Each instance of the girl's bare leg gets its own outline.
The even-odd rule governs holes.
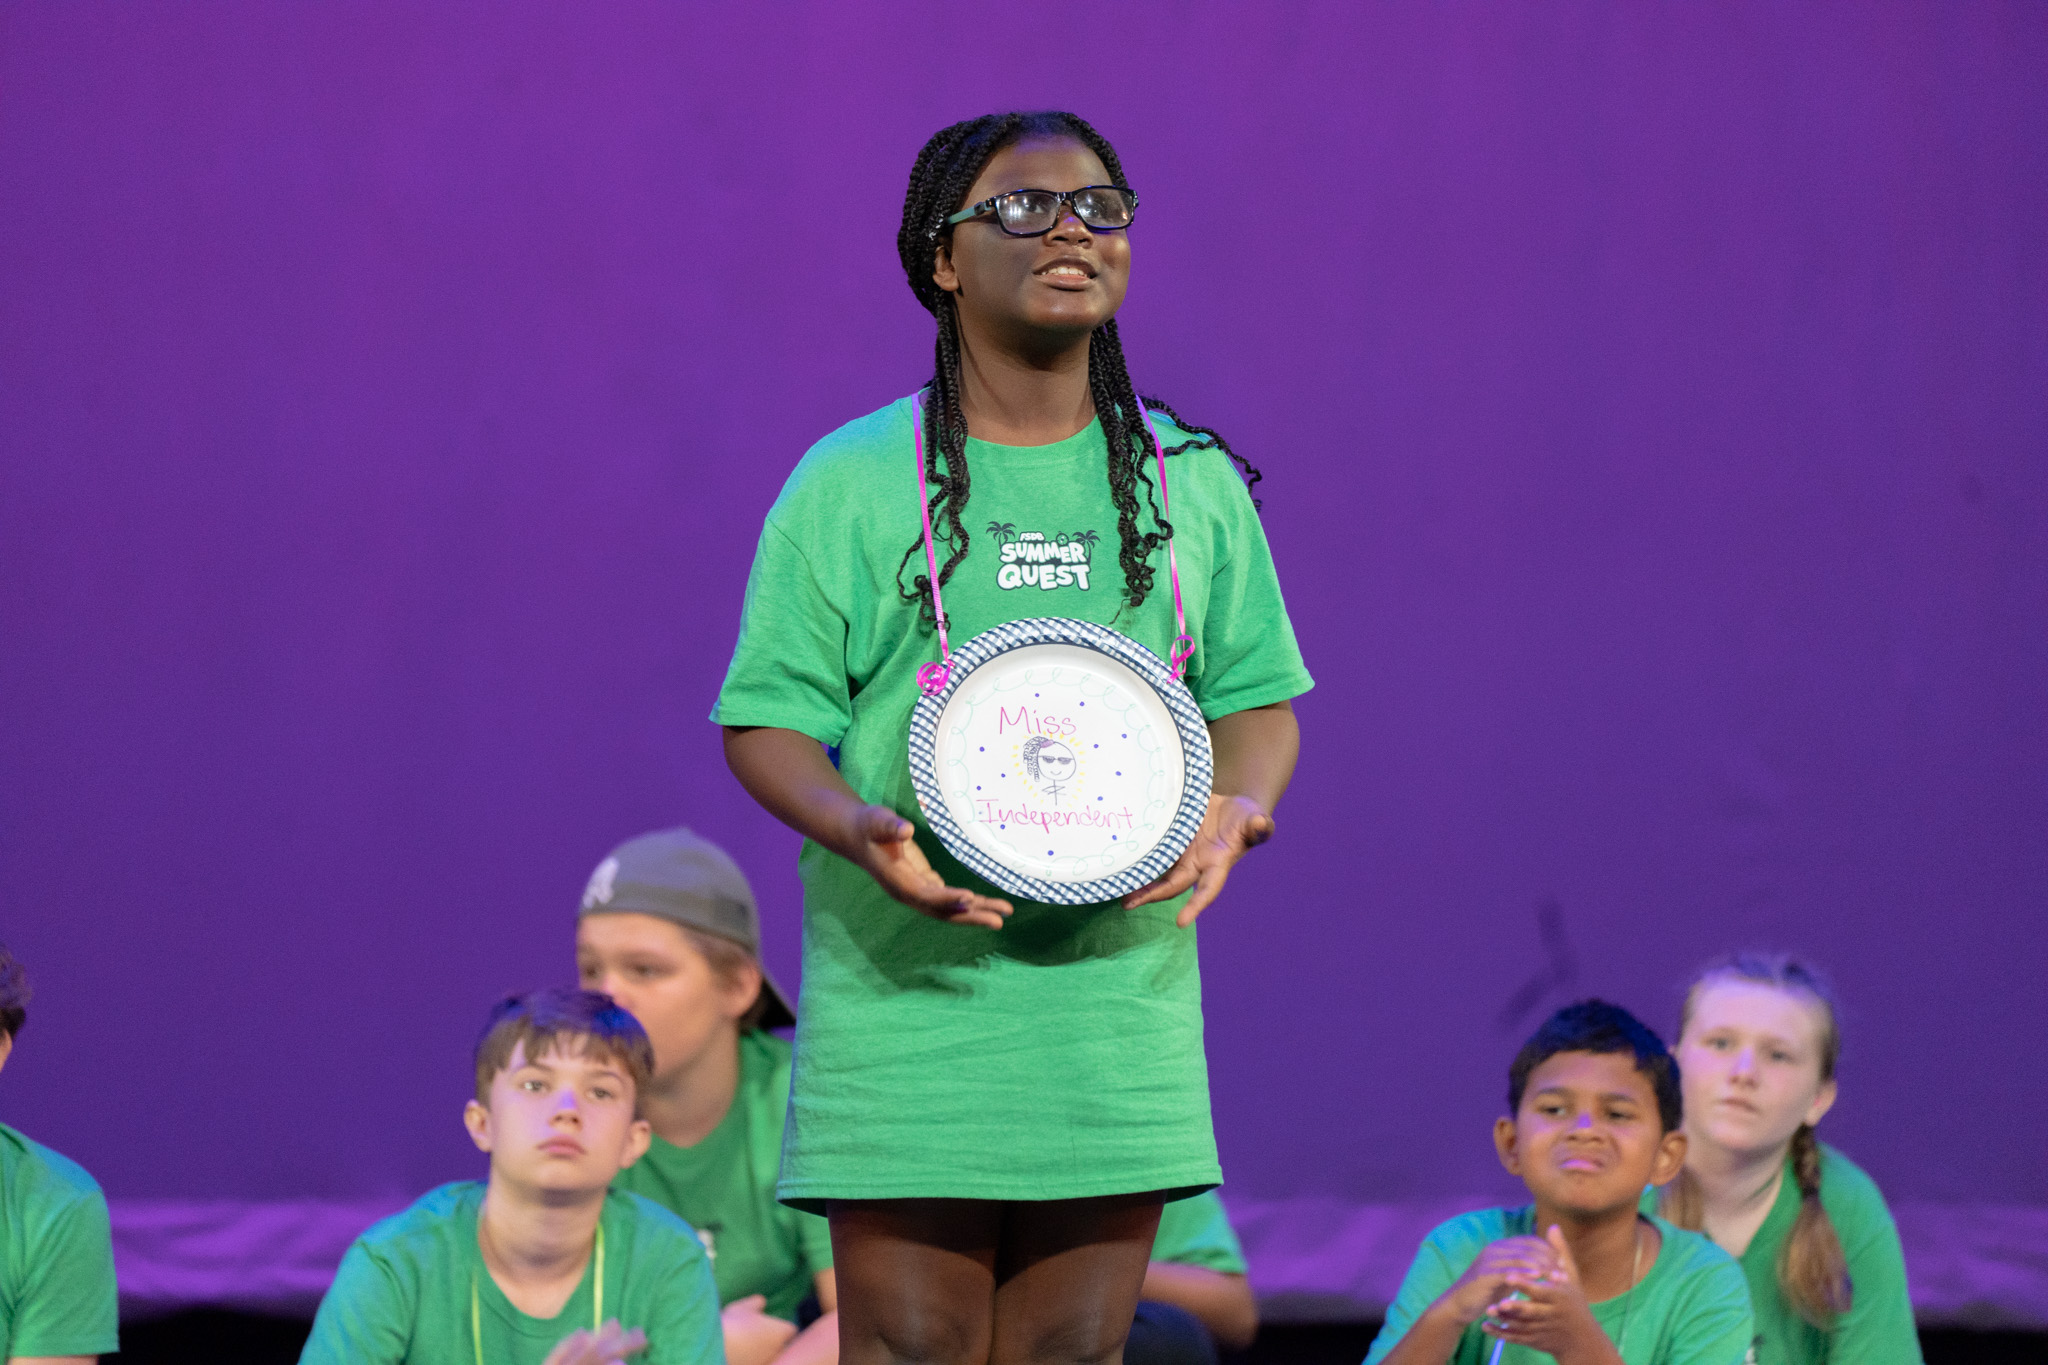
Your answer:
[[[1007,1205],[1002,1249],[999,1258],[992,1365],[1119,1365],[1156,1237],[1161,1205],[1156,1193]]]
[[[955,1199],[898,1199],[873,1201],[830,1201],[829,1212],[838,1300],[841,1365],[986,1365],[994,1333],[995,1269],[1004,1209],[999,1202]]]
[[[1039,1202],[920,1199],[831,1202],[830,1213],[839,1301],[841,1365],[1118,1365],[1156,1233],[1160,1205],[1156,1194]]]

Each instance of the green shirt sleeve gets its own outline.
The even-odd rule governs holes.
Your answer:
[[[24,1278],[17,1298],[12,1337],[3,1354],[25,1357],[109,1354],[117,1350],[117,1295],[108,1212],[104,1196],[96,1190],[65,1202],[31,1232]]]
[[[1744,1365],[1756,1335],[1747,1282],[1740,1266],[1732,1258],[1723,1257],[1709,1272],[1693,1276],[1680,1302],[1674,1305],[1670,1354],[1663,1358],[1664,1365]]]
[[[1401,1341],[1423,1313],[1463,1274],[1485,1241],[1463,1248],[1450,1246],[1455,1230],[1467,1220],[1461,1219],[1437,1228],[1424,1240],[1387,1311],[1381,1331],[1376,1336],[1366,1358],[1366,1365],[1376,1365]],[[1461,1244],[1470,1239],[1456,1236],[1455,1241]]]
[[[1912,1310],[1902,1247],[1893,1217],[1873,1179],[1843,1156],[1823,1146],[1822,1202],[1842,1244],[1852,1283],[1852,1308],[1836,1324],[1829,1350],[1830,1360],[1870,1365],[1920,1365],[1922,1355]]]
[[[726,726],[766,726],[796,730],[829,745],[838,745],[851,721],[851,699],[844,671],[848,625],[844,612],[830,600],[803,551],[771,515],[763,529],[746,588],[739,638],[711,719]]]
[[[709,1260],[700,1254],[680,1265],[666,1279],[656,1310],[642,1326],[650,1342],[646,1353],[633,1359],[646,1365],[725,1365],[718,1297]]]
[[[1309,690],[1314,684],[1306,669],[1283,600],[1270,549],[1250,495],[1220,454],[1201,457],[1223,462],[1221,470],[1207,470],[1204,480],[1189,480],[1216,507],[1223,554],[1212,575],[1205,619],[1200,623],[1196,651],[1186,681],[1207,720],[1292,698]]]
[[[350,1248],[320,1305],[299,1365],[397,1365],[405,1359],[417,1310],[412,1286],[360,1241]]]
[[[1230,1224],[1223,1203],[1214,1189],[1198,1195],[1164,1205],[1151,1257],[1153,1261],[1194,1266],[1225,1274],[1244,1275],[1247,1269],[1239,1240]]]

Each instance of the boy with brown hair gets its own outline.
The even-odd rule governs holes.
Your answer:
[[[435,1365],[472,1361],[509,1365],[723,1365],[718,1308],[706,1255],[688,1224],[642,1197],[608,1190],[613,1179],[645,1151],[651,1134],[638,1104],[653,1063],[648,1037],[631,1015],[597,992],[556,987],[508,999],[494,1009],[475,1053],[476,1090],[463,1115],[473,1142],[490,1157],[489,1179],[445,1185],[367,1231],[350,1249],[321,1306],[301,1365]]]

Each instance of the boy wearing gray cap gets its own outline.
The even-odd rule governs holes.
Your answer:
[[[781,1205],[775,1195],[791,1069],[791,1044],[765,1030],[795,1022],[786,999],[760,962],[756,901],[742,872],[722,850],[686,829],[670,829],[627,840],[602,861],[589,879],[580,908],[575,950],[580,984],[610,995],[637,1018],[653,1043],[656,1064],[642,1107],[655,1132],[649,1151],[613,1183],[676,1212],[696,1229],[713,1261],[729,1365],[832,1365],[838,1354],[830,1233],[825,1219]],[[800,1304],[814,1294],[825,1314],[799,1334],[795,1321]]]

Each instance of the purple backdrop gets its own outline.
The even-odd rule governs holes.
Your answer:
[[[731,847],[763,896],[772,965],[796,976],[795,842],[729,780],[707,712],[728,653],[757,524],[795,458],[823,432],[912,389],[928,370],[930,325],[901,282],[892,244],[908,162],[937,125],[1001,105],[1071,105],[1115,139],[1145,202],[1125,334],[1139,384],[1222,429],[1265,470],[1266,523],[1319,689],[1301,704],[1305,757],[1280,828],[1202,925],[1216,1112],[1233,1196],[1429,1201],[1500,1189],[1486,1134],[1512,1047],[1544,1008],[1599,991],[1668,1024],[1688,968],[1734,944],[1799,947],[1833,968],[1849,1004],[1844,1101],[1826,1129],[1901,1199],[2048,1205],[2043,916],[2048,854],[2048,12],[2036,3],[1654,6],[1471,4],[1234,7],[1160,0],[1095,10],[906,6],[10,5],[0,9],[0,895],[0,926],[42,992],[0,1088],[0,1116],[83,1161],[120,1198],[398,1198],[477,1166],[457,1121],[473,1030],[493,996],[568,974],[572,907],[589,867],[621,836],[684,821]]]

